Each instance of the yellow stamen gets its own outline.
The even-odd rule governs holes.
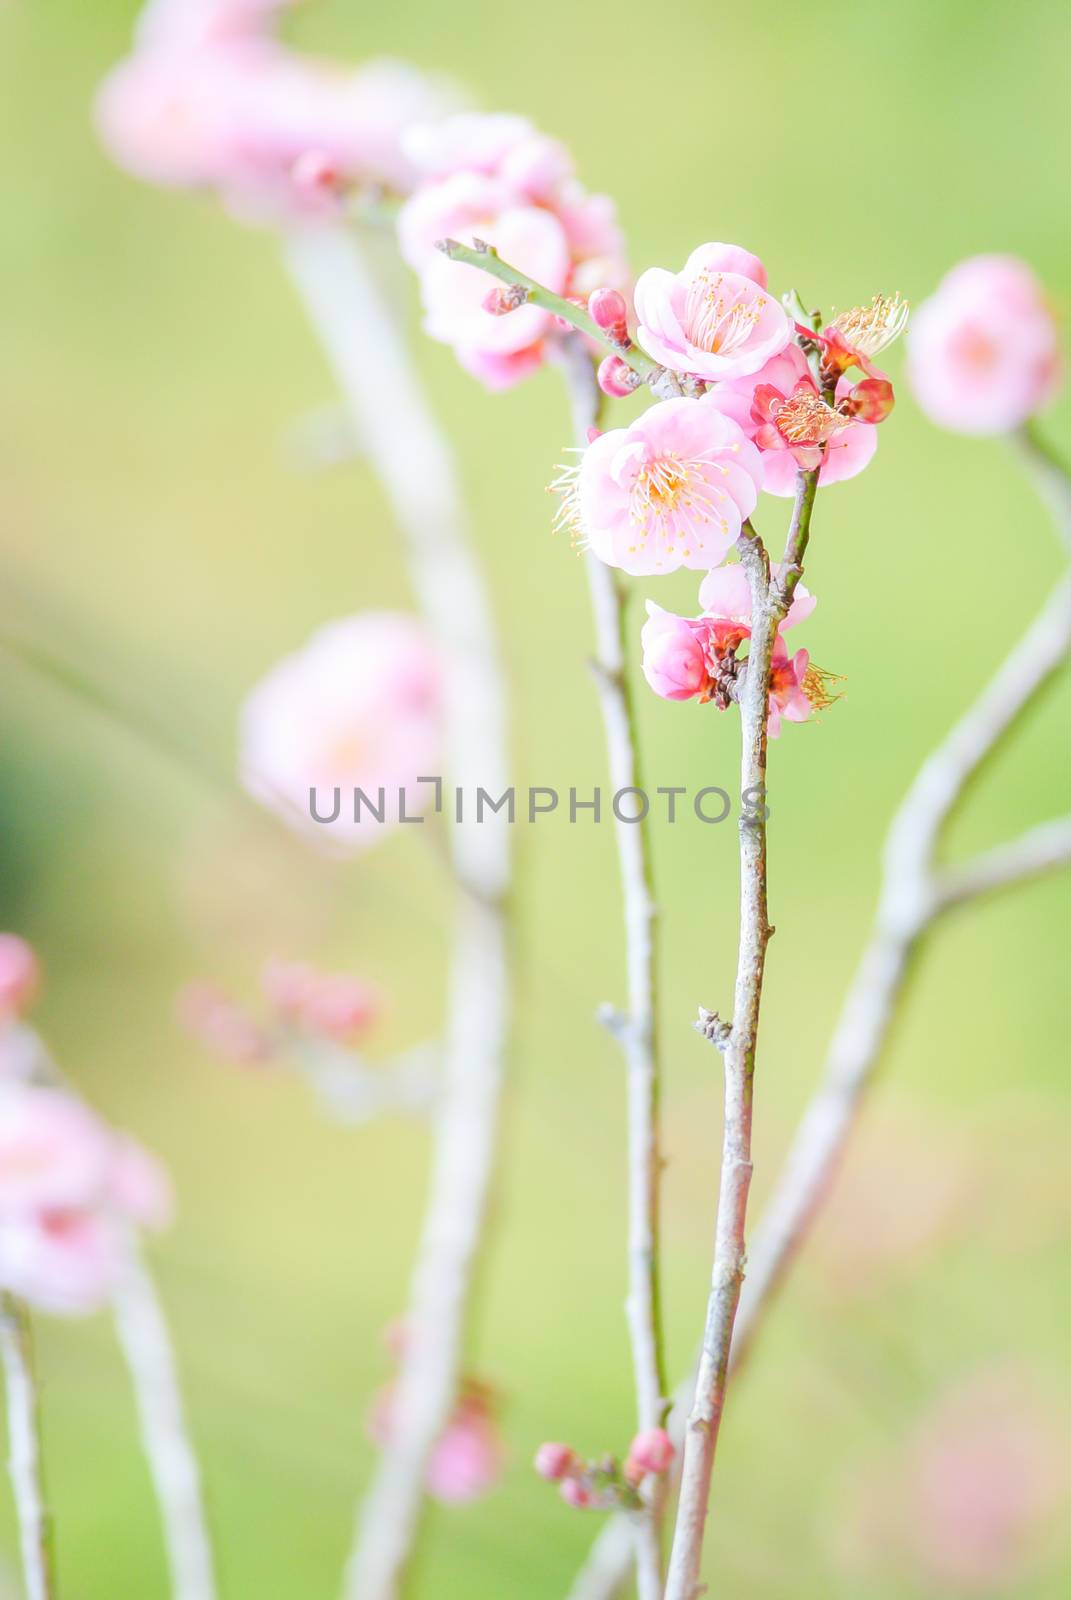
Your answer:
[[[547,492],[559,495],[559,501],[552,524],[554,533],[567,532],[573,545],[578,547],[584,543],[579,500],[579,462],[568,464],[556,464],[557,477],[547,486]]]
[[[775,421],[778,430],[789,444],[816,446],[826,443],[833,434],[848,425],[850,419],[830,407],[818,394],[802,388],[782,403],[776,411]]]
[[[752,332],[767,304],[767,298],[761,293],[751,299],[750,290],[740,295],[725,285],[723,273],[713,275],[704,270],[692,283],[688,292],[685,315],[686,330],[690,342],[698,348],[712,354],[728,355],[745,342]]]
[[[832,683],[846,681],[843,676],[828,671],[811,663],[805,670],[801,686],[808,701],[816,711],[826,710],[844,695],[844,691],[831,692]]]
[[[909,305],[898,292],[891,296],[875,295],[869,305],[850,309],[837,315],[832,323],[852,349],[867,357],[874,357],[891,344],[905,329],[909,315]]]

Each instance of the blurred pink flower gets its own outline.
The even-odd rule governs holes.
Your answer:
[[[856,476],[869,463],[877,447],[876,425],[852,420],[826,404],[819,393],[801,349],[792,342],[749,377],[718,384],[707,398],[735,420],[763,454],[763,489],[773,494],[789,498],[795,491],[797,470],[821,466],[819,481],[821,487]],[[837,385],[838,402],[852,392],[850,380],[842,378]]]
[[[493,1397],[481,1384],[471,1383],[464,1386],[451,1417],[432,1452],[426,1475],[426,1491],[434,1498],[445,1503],[459,1504],[479,1498],[491,1490],[500,1479],[505,1463],[505,1453],[495,1420]],[[375,1396],[368,1418],[368,1431],[374,1442],[382,1446],[389,1440],[394,1424],[395,1385],[389,1384]]]
[[[125,1225],[131,1223],[161,1227],[171,1215],[171,1193],[165,1174],[150,1154],[128,1137],[117,1134],[67,1091],[24,1083],[0,1083],[0,1285],[22,1296],[41,1309],[59,1314],[76,1314],[94,1310],[110,1295],[123,1261]]]
[[[968,259],[953,268],[915,314],[908,338],[908,374],[919,404],[933,422],[957,432],[980,435],[1006,433],[1022,425],[1052,398],[1062,373],[1058,329],[1040,283],[1027,264],[1011,256],[985,255]]]
[[[503,316],[487,308],[488,278],[480,269],[446,259],[434,246],[448,236],[470,245],[476,238],[494,246],[505,260],[555,293],[581,299],[601,285],[624,287],[627,277],[623,242],[613,202],[606,196],[588,194],[575,178],[568,151],[520,117],[461,113],[431,126],[413,128],[404,141],[405,151],[423,173],[423,181],[401,211],[398,227],[402,253],[419,276],[427,333],[452,347],[464,367],[492,388],[502,389],[530,374],[545,359],[545,340],[560,331],[552,314],[525,304]]]
[[[676,1448],[664,1428],[653,1428],[641,1432],[634,1437],[630,1445],[624,1467],[624,1476],[629,1483],[637,1483],[648,1475],[660,1475],[668,1470],[676,1454]]]
[[[637,281],[634,293],[640,343],[649,354],[674,371],[696,375],[708,380],[725,380],[754,373],[789,343],[792,328],[782,306],[765,290],[765,272],[759,259],[738,247],[711,243],[696,248],[678,274],[657,267],[646,270]]]
[[[382,1015],[382,997],[377,989],[366,981],[346,973],[324,973],[305,963],[286,962],[275,959],[265,964],[261,977],[262,987],[267,998],[283,1017],[313,1033],[322,1034],[342,1042],[352,1042],[366,1033]]]
[[[205,981],[195,981],[184,986],[176,1000],[176,1017],[181,1026],[212,1053],[228,1061],[245,1065],[261,1063],[269,1059],[273,1053],[272,1042],[253,1017],[217,986]]]
[[[406,194],[416,176],[400,141],[412,123],[442,114],[456,102],[455,92],[403,63],[384,59],[351,69],[291,53],[273,40],[264,25],[274,7],[251,0],[215,6],[203,0],[157,2],[143,18],[134,53],[112,70],[101,86],[94,111],[99,134],[116,161],[137,176],[160,184],[216,188],[233,212],[253,220],[284,224],[316,219],[334,207],[337,194],[347,186],[382,186]],[[314,154],[338,175],[333,191],[302,181],[302,161]]]
[[[320,628],[300,651],[280,661],[251,692],[242,707],[240,730],[240,772],[246,789],[298,831],[354,849],[371,847],[401,818],[399,795],[404,795],[405,816],[412,818],[430,801],[429,785],[417,783],[418,777],[435,774],[441,751],[443,705],[439,662],[425,629],[411,617],[387,612],[367,612]],[[383,824],[372,818],[364,803],[355,819],[355,788],[378,810],[378,790],[383,789]],[[318,818],[313,820],[309,796],[314,793]],[[336,797],[339,812],[331,821]]]
[[[637,576],[667,573],[680,567],[711,568],[725,558],[756,503],[763,476],[760,455],[736,423],[706,401],[682,398],[655,403],[628,427],[605,432],[591,443],[582,456],[567,514],[598,558]]]
[[[23,1014],[34,998],[39,987],[41,975],[40,963],[32,947],[18,935],[0,932],[0,1025]]]
[[[569,1446],[562,1443],[549,1441],[541,1444],[536,1453],[533,1465],[538,1475],[547,1481],[559,1481],[571,1475],[573,1469],[582,1465],[577,1453]]]
[[[952,1385],[897,1453],[852,1486],[853,1508],[845,1522],[848,1558],[907,1573],[927,1592],[981,1595],[1018,1593],[1048,1558],[1071,1509],[1071,1446],[1065,1425],[1058,1422],[1050,1396],[1041,1395],[1036,1379],[1012,1367],[998,1365]]]

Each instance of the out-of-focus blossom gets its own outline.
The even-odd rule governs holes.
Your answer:
[[[410,617],[386,612],[368,612],[323,627],[300,651],[279,662],[246,698],[240,718],[240,772],[247,790],[297,830],[354,849],[372,846],[390,826],[417,815],[433,796],[417,778],[436,773],[441,748],[443,705],[438,657],[423,627]]]
[[[672,370],[713,381],[733,379],[754,373],[789,343],[792,329],[785,311],[765,289],[765,271],[758,259],[739,247],[713,243],[697,247],[678,274],[657,267],[646,270],[637,281],[634,293],[640,343],[649,354]]]
[[[273,1045],[264,1030],[251,1015],[214,984],[198,981],[187,984],[181,991],[176,1004],[177,1018],[182,1027],[210,1051],[228,1061],[245,1065],[262,1063],[273,1055]]]
[[[643,1431],[636,1435],[631,1442],[624,1466],[624,1473],[626,1480],[636,1484],[649,1475],[660,1475],[668,1470],[676,1454],[676,1449],[666,1430],[660,1427]]]
[[[794,494],[798,469],[811,470],[820,466],[819,483],[821,487],[855,476],[869,463],[877,447],[877,432],[871,423],[851,419],[839,407],[852,391],[850,380],[842,377],[837,386],[837,407],[829,406],[820,394],[801,349],[793,342],[750,377],[717,385],[707,398],[735,420],[763,454],[763,489],[784,498]]]
[[[170,1190],[165,1174],[148,1152],[126,1136],[117,1134],[67,1091],[32,1083],[0,1083],[0,1285],[45,1310],[64,1315],[93,1311],[107,1299],[123,1266],[126,1227],[131,1224],[162,1226],[171,1214]]]
[[[402,62],[382,60],[351,69],[288,52],[271,37],[268,25],[277,6],[252,0],[215,5],[206,0],[157,0],[143,16],[133,53],[107,76],[97,96],[95,115],[100,138],[118,163],[141,178],[160,184],[215,188],[233,212],[258,221],[293,223],[324,217],[348,187],[384,188],[405,195],[416,173],[402,148],[402,136],[414,123],[445,114],[458,100],[454,91]],[[333,185],[309,184],[307,162],[313,155],[336,176]]]
[[[463,1385],[452,1415],[431,1453],[425,1481],[428,1494],[443,1503],[460,1504],[480,1498],[494,1488],[505,1467],[505,1452],[496,1421],[494,1396],[486,1387],[476,1382]],[[368,1419],[368,1431],[374,1442],[383,1447],[390,1439],[394,1424],[395,1388],[391,1383],[374,1398]]]
[[[570,1476],[572,1470],[580,1464],[578,1455],[570,1446],[557,1442],[548,1441],[542,1444],[537,1451],[534,1460],[534,1468],[538,1475],[548,1481],[560,1481]]]
[[[0,933],[0,1025],[23,1014],[32,1002],[39,988],[41,975],[40,964],[34,950],[23,938],[11,933]]]
[[[261,977],[263,991],[270,1002],[284,1019],[312,1033],[326,1036],[340,1042],[351,1043],[363,1036],[382,1015],[382,996],[372,984],[350,974],[321,972],[309,964],[272,960],[265,965]]]
[[[938,425],[964,434],[985,435],[1007,433],[1023,424],[1052,398],[1062,373],[1058,329],[1041,285],[1027,263],[1010,256],[984,255],[966,260],[952,269],[915,313],[908,339],[908,374],[921,409]]]
[[[504,388],[528,375],[544,361],[547,340],[559,331],[553,313],[525,304],[503,315],[501,303],[487,301],[488,279],[479,269],[444,257],[435,247],[444,238],[491,244],[507,262],[555,293],[582,300],[600,286],[623,288],[627,280],[623,241],[613,204],[607,196],[591,195],[576,180],[568,151],[520,117],[461,113],[428,128],[414,128],[404,141],[405,151],[421,171],[423,179],[399,216],[399,238],[403,254],[419,276],[427,333],[452,347],[463,365],[491,388]]]
[[[601,434],[585,450],[573,480],[567,476],[558,486],[565,491],[562,518],[602,561],[636,575],[665,574],[680,567],[711,568],[723,560],[755,506],[762,481],[762,457],[735,422],[705,400],[670,399],[653,405],[629,426]]]
[[[884,1575],[898,1570],[928,1593],[986,1596],[1019,1593],[1048,1559],[1071,1507],[1071,1440],[1056,1408],[1040,1394],[1036,1378],[1004,1365],[987,1370],[952,1385],[900,1450],[852,1487],[853,1509],[844,1520],[845,1554],[852,1563],[879,1566]]]

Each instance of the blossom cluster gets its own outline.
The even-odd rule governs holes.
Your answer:
[[[383,998],[378,989],[366,980],[348,973],[322,971],[308,963],[273,958],[265,963],[260,976],[261,987],[270,1009],[269,1019],[264,1023],[211,982],[189,983],[179,996],[178,1016],[185,1029],[222,1059],[243,1064],[264,1063],[281,1053],[288,1040],[301,1038],[351,1047],[363,1043],[382,1016]]]
[[[510,263],[555,293],[580,302],[601,285],[625,286],[628,273],[614,202],[607,196],[589,193],[577,180],[570,155],[559,142],[539,132],[524,118],[508,115],[459,114],[437,124],[412,129],[403,139],[404,148],[420,174],[420,181],[398,217],[398,235],[403,256],[418,274],[428,335],[452,347],[462,365],[492,389],[506,389],[539,368],[548,353],[548,342],[562,331],[553,314],[532,304],[511,304],[476,268],[449,263],[436,247],[445,237],[493,245]]]
[[[152,0],[140,17],[133,53],[109,74],[97,95],[96,120],[100,136],[116,161],[137,176],[161,185],[215,190],[231,211],[247,219],[291,225],[337,213],[342,197],[352,188],[406,195],[418,176],[401,142],[410,125],[439,117],[458,103],[457,91],[400,61],[380,60],[349,69],[287,50],[272,34],[275,15],[293,0]]]
[[[660,1476],[668,1470],[677,1452],[665,1429],[658,1427],[641,1431],[632,1441],[622,1466],[613,1455],[590,1461],[583,1458],[569,1445],[547,1441],[539,1447],[534,1460],[535,1471],[547,1481],[558,1483],[563,1500],[576,1509],[637,1509],[641,1503],[638,1491],[646,1478]]]
[[[167,1178],[157,1161],[133,1138],[112,1129],[74,1094],[55,1080],[40,1046],[20,1021],[37,985],[40,968],[33,950],[15,935],[0,934],[0,1286],[50,1313],[72,1315],[91,1312],[106,1302],[121,1276],[132,1226],[162,1227],[171,1215],[171,1196]]]

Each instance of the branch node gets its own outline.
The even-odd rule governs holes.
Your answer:
[[[630,1030],[630,1022],[628,1017],[610,1002],[603,1002],[596,1010],[596,1021],[608,1031],[615,1039],[623,1039]]]
[[[720,1051],[724,1052],[728,1046],[732,1031],[731,1024],[723,1020],[717,1012],[700,1007],[694,1028]]]

